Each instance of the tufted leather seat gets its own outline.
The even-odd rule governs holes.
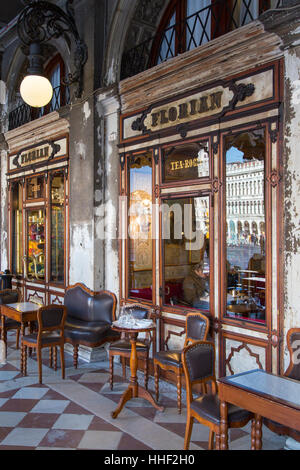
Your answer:
[[[1,291],[0,292],[0,305],[6,304],[17,303],[19,300],[19,293],[17,290],[9,289],[5,289]],[[5,342],[6,344],[6,334],[7,330],[16,329],[17,331],[16,342],[16,346],[17,350],[19,346],[20,324],[20,323],[12,319],[5,317],[5,329],[4,334]],[[1,324],[0,323],[0,328],[2,328]]]
[[[85,345],[91,347],[96,347],[108,342],[114,341],[121,336],[110,328],[115,319],[116,299],[114,294],[108,291],[93,292],[80,283],[78,283],[67,288],[64,300],[64,304],[67,308],[68,313],[65,325],[65,341],[74,345],[74,365],[77,369],[78,361],[78,349],[79,345]]]
[[[187,419],[184,446],[184,450],[188,450],[194,421],[195,419],[204,425],[209,426],[210,430],[209,441],[209,449],[213,449],[214,436],[216,433],[216,448],[219,449],[220,443],[220,430],[221,426],[220,401],[217,395],[217,387],[215,373],[215,347],[213,343],[208,341],[198,341],[187,346],[182,353],[182,362],[185,376],[187,391]],[[245,426],[253,416],[251,413],[228,403],[228,427],[236,428]],[[205,384],[209,382],[212,384],[212,394],[205,394],[194,399],[193,394],[193,384]]]
[[[114,356],[120,356],[122,364],[123,372],[123,377],[126,378],[126,367],[125,359],[130,358],[131,350],[131,344],[128,338],[126,336],[121,339],[111,344],[109,348],[110,376],[110,388],[113,389],[113,360]],[[142,340],[137,340],[136,344],[136,348],[138,357],[144,359],[144,381],[145,387],[147,390],[148,378],[148,359],[150,343],[150,339],[147,335],[146,338]],[[134,318],[139,319],[143,319],[148,318],[149,314],[148,308],[138,305],[132,305],[123,308],[130,309]]]
[[[153,355],[156,399],[158,402],[159,394],[159,368],[176,373],[177,377],[177,398],[178,412],[181,413],[181,384],[183,372],[183,369],[181,356],[182,350],[175,349],[173,350],[161,351],[157,352]],[[207,337],[209,326],[209,321],[207,316],[199,312],[195,313],[191,312],[186,315],[186,337],[184,345],[185,346],[190,343],[199,340],[205,340]]]

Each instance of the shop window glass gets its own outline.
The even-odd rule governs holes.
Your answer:
[[[13,184],[12,195],[12,231],[13,235],[12,244],[12,272],[15,274],[21,274],[23,271],[23,259],[22,230],[23,221],[22,212],[22,183],[18,182]]]
[[[234,136],[225,137],[226,153],[226,242],[227,316],[263,323],[265,322],[266,263],[266,228],[264,183],[265,179],[265,135],[264,130],[257,130],[250,132],[244,132]],[[234,189],[230,193],[228,190],[229,185]]]
[[[201,142],[199,143],[191,143],[184,145],[177,146],[164,150],[163,155],[163,182],[182,181],[192,180],[207,177],[209,176],[209,163],[208,142]]]
[[[51,257],[50,280],[56,282],[64,282],[64,235],[65,229],[64,194],[64,176],[59,174],[51,177],[51,187],[50,191],[51,205],[51,223],[50,227],[51,233],[50,237],[51,239]]]
[[[147,153],[142,155],[131,157],[129,164],[129,206],[128,229],[129,261],[128,284],[129,282],[129,297],[152,301],[152,158],[151,154]]]
[[[164,304],[169,305],[191,307],[206,311],[210,309],[210,301],[209,296],[210,288],[209,277],[210,271],[209,248],[209,196],[192,197],[164,200],[161,208],[162,212],[163,265],[163,290],[162,295]]]
[[[44,197],[44,178],[41,174],[40,176],[35,176],[28,179],[27,178],[26,187],[26,198],[27,200],[34,199],[39,199]]]
[[[45,280],[45,213],[44,209],[35,209],[33,210],[27,210],[27,256],[26,258],[27,262],[27,277],[30,279]]]

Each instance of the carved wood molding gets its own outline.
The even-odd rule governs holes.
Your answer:
[[[212,189],[214,193],[217,193],[220,189],[221,188],[223,183],[222,182],[218,177],[215,177],[212,182]]]
[[[165,340],[164,341],[164,345],[167,351],[168,349],[169,351],[168,344],[168,343],[172,335],[180,337],[184,335],[186,331],[184,326],[184,329],[180,332],[178,332],[171,330],[168,331],[168,334]]]
[[[268,339],[272,346],[275,348],[279,347],[279,346],[283,339],[283,336],[279,334],[277,330],[272,330],[268,335]]]
[[[266,178],[269,183],[270,183],[273,188],[277,187],[282,178],[280,174],[277,169],[273,169],[270,174]]]
[[[125,154],[123,153],[121,153],[119,157],[120,159],[121,172],[122,170],[123,172],[125,165],[125,159],[126,161]]]
[[[28,299],[29,303],[30,301],[34,302],[34,298],[35,299],[41,300],[41,302],[44,306],[44,300],[43,296],[39,295],[37,291],[34,291],[34,293],[28,295]]]
[[[217,334],[221,332],[222,328],[222,323],[219,318],[213,318],[212,321],[212,330]]]
[[[63,305],[63,301],[60,297],[56,296],[55,298],[51,300],[51,303],[56,304],[56,303],[60,305]]]
[[[227,365],[232,376],[233,374],[234,376],[234,372],[232,369],[230,365],[230,362],[233,357],[235,353],[239,353],[242,349],[246,349],[250,356],[255,358],[257,364],[260,369],[263,369],[263,367],[259,359],[259,354],[256,354],[252,352],[248,345],[244,342],[237,348],[232,347],[229,355],[225,361],[225,366]]]

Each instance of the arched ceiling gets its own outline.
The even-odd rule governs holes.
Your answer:
[[[128,50],[145,41],[154,35],[155,35],[156,31],[163,13],[170,0],[153,0],[150,2],[147,0],[138,0],[134,14],[127,32],[124,51]]]

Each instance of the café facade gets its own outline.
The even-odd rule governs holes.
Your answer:
[[[178,41],[169,34],[151,45],[151,67],[134,68],[129,59],[148,29],[154,34],[173,27],[171,19],[179,3],[191,7],[192,2],[149,2],[120,0],[107,8],[106,46],[100,55],[96,52],[97,2],[75,2],[75,14],[82,17],[82,33],[90,52],[85,69],[83,97],[75,100],[65,92],[57,108],[32,120],[8,127],[13,105],[8,103],[7,120],[2,127],[1,174],[1,270],[9,268],[13,276],[13,286],[19,289],[24,299],[46,303],[62,303],[66,287],[80,281],[92,290],[109,289],[118,296],[118,306],[138,303],[149,307],[157,327],[157,350],[182,348],[186,313],[199,310],[210,318],[210,337],[217,349],[217,375],[224,376],[256,368],[282,375],[288,364],[286,332],[300,325],[299,299],[299,176],[298,149],[300,101],[299,72],[300,63],[299,28],[300,8],[297,2],[269,2],[253,2],[252,16],[240,26],[212,36],[214,2],[201,2],[201,12],[210,11],[212,16],[200,20],[193,32],[208,38],[199,45],[171,55]],[[16,42],[7,46],[13,60],[2,66],[2,78],[8,85],[9,96],[13,103],[24,60]],[[67,72],[72,67],[66,46],[58,40],[55,45]],[[82,357],[90,361],[96,352],[81,349]],[[87,15],[87,3],[96,15]],[[3,37],[14,34],[13,26]],[[192,32],[184,31],[185,41]]]

